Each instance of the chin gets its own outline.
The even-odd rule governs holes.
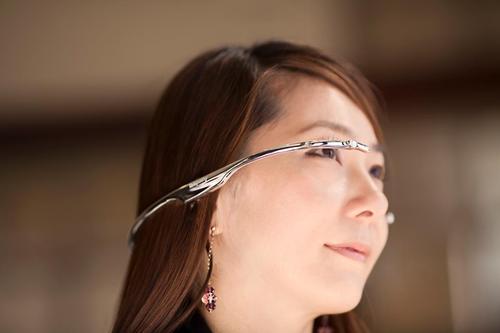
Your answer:
[[[353,310],[360,302],[362,297],[364,285],[361,281],[354,279],[337,282],[333,285],[328,286],[327,289],[313,291],[318,298],[315,300],[321,309],[321,313],[337,314],[347,312]]]
[[[362,297],[364,286],[364,281],[352,280],[349,280],[339,285],[343,287],[338,290],[340,296],[338,302],[341,312],[346,312],[351,310],[355,308],[360,302]]]
[[[342,299],[337,310],[336,309],[335,313],[342,313],[347,312],[352,310],[359,304],[361,300],[362,292],[359,292],[361,293],[345,295]]]

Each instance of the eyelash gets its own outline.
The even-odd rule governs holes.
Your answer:
[[[312,152],[305,153],[311,156],[325,157],[331,159],[336,159],[341,166],[343,164],[339,158],[339,150],[331,148],[319,148],[317,149],[311,150]],[[376,164],[370,169],[370,173],[376,178],[382,181],[386,180],[385,173],[386,175],[385,169],[382,165]],[[325,136],[320,136],[322,137],[317,137],[313,139],[319,141],[324,140],[328,141],[341,140],[335,137]],[[324,155],[313,153],[317,151],[333,151],[333,156],[331,157]],[[373,175],[372,171],[376,171],[378,173],[375,175]]]

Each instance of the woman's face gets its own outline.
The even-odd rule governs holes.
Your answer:
[[[217,285],[217,281],[230,281],[229,275],[240,281],[233,288],[248,288],[260,294],[253,301],[261,302],[263,297],[278,299],[288,306],[294,306],[314,315],[347,312],[359,303],[365,283],[387,240],[388,226],[384,217],[389,203],[383,192],[383,183],[379,176],[384,163],[383,154],[375,152],[367,153],[355,150],[338,150],[335,157],[335,151],[323,150],[309,151],[303,150],[262,159],[238,171],[220,190],[213,222],[216,226],[214,245],[214,281],[222,292],[225,285]],[[347,97],[337,89],[321,81],[303,77],[283,97],[281,104],[284,114],[275,124],[268,124],[256,130],[248,143],[247,152],[251,154],[273,147],[295,142],[318,139],[353,139],[366,144],[376,144],[377,140],[372,125],[360,109]],[[331,249],[324,244],[361,243],[369,247],[369,253],[365,261],[358,261]],[[333,130],[325,126],[317,126],[302,130],[319,121],[340,125]],[[342,126],[352,133],[341,131]]]

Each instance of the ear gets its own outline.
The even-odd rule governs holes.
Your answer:
[[[233,181],[231,178],[226,184],[220,188],[218,194],[214,210],[211,221],[211,227],[215,226],[214,236],[221,234],[227,228],[226,224],[231,222],[231,213],[234,208],[234,204],[236,192],[237,182]]]
[[[215,226],[214,236],[218,235],[222,233],[224,229],[224,224],[227,219],[225,217],[225,204],[226,200],[224,200],[225,196],[224,193],[224,186],[219,189],[218,195],[217,193],[217,198],[211,220],[210,229]]]

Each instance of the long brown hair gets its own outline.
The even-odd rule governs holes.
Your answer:
[[[326,81],[347,95],[365,114],[373,126],[378,140],[383,143],[382,132],[377,118],[382,100],[377,90],[355,67],[344,61],[334,60],[314,48],[283,41],[267,41],[250,47],[228,46],[208,51],[196,57],[181,69],[170,82],[162,95],[151,122],[142,167],[137,214],[161,196],[178,187],[242,157],[248,137],[258,127],[279,118],[282,113],[279,104],[280,90],[287,86],[287,80],[278,80],[285,74],[311,76]],[[131,255],[114,325],[113,332],[172,332],[190,316],[198,305],[211,272],[206,277],[199,274],[207,261],[208,240],[211,218],[218,191],[214,191],[198,200],[194,206],[176,204],[163,208],[146,222],[136,236],[134,249]],[[314,331],[323,322],[328,322],[336,332],[363,332],[367,327],[350,311],[346,313],[320,316],[314,322]]]

